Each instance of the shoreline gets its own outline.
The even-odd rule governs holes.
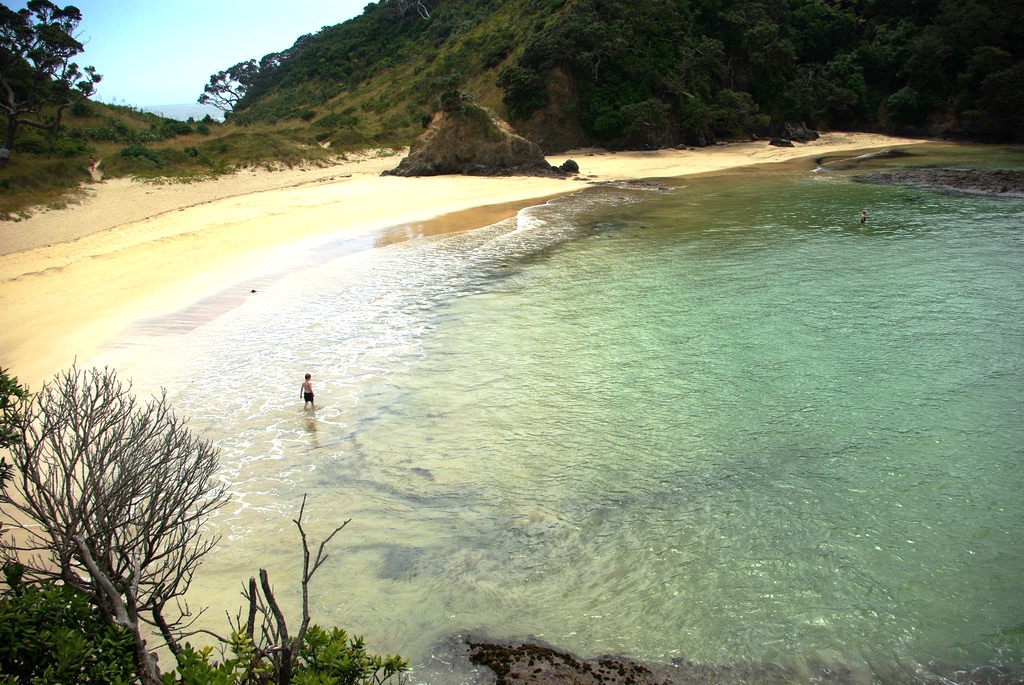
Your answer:
[[[250,170],[208,181],[158,185],[118,178],[89,188],[84,202],[59,210],[43,211],[26,220],[0,223],[0,365],[33,389],[72,364],[89,362],[110,343],[132,335],[133,326],[183,312],[229,294],[238,305],[258,287],[245,285],[300,270],[317,246],[351,242],[366,250],[414,237],[480,228],[515,214],[520,209],[594,185],[626,180],[681,177],[850,152],[919,144],[929,142],[870,134],[833,133],[794,148],[774,148],[766,142],[733,143],[703,149],[613,153],[601,150],[581,150],[548,158],[556,166],[571,157],[579,164],[580,174],[574,178],[437,176],[415,178],[381,177],[379,172],[396,166],[401,155],[366,155],[329,167],[280,171]],[[201,317],[180,324],[186,329],[202,324]],[[214,308],[206,312],[207,321],[224,312]]]

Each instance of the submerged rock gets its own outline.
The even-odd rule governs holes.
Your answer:
[[[818,650],[778,661],[739,661],[731,663],[704,664],[677,657],[668,662],[642,661],[619,656],[582,657],[535,640],[493,640],[484,636],[454,635],[431,648],[431,661],[418,671],[420,682],[460,682],[466,685],[792,685],[796,683],[816,683],[830,685],[865,685],[871,683],[893,685],[1023,685],[1024,679],[1020,667],[985,666],[968,669],[951,663],[941,664],[934,662],[919,665],[915,671],[908,671],[903,663],[872,664],[857,656],[844,656],[832,650]]]
[[[503,685],[541,683],[563,685],[613,685],[617,684],[640,685],[670,685],[671,680],[640,663],[615,657],[601,657],[591,660],[582,660],[568,653],[538,644],[528,643],[510,645],[487,642],[469,642],[471,663],[488,667],[496,675],[496,685]]]
[[[931,189],[987,194],[1015,197],[1024,197],[1024,171],[1006,170],[952,169],[921,168],[869,173],[856,177],[857,181],[881,185],[898,185],[913,186]]]
[[[827,683],[831,685],[863,685],[876,682],[888,685],[934,685],[938,683],[964,685],[1021,685],[1021,671],[1011,668],[988,666],[970,670],[932,663],[911,674],[895,664],[892,669],[874,670],[862,659],[847,660],[827,650],[812,653],[790,667],[774,663],[749,661],[730,664],[701,664],[683,659],[673,659],[671,663],[654,663],[613,656],[601,656],[588,660],[537,642],[499,642],[468,639],[463,643],[469,652],[462,657],[493,672],[495,685],[791,685],[795,683]],[[465,679],[482,685],[490,679]]]
[[[409,153],[396,168],[386,171],[381,175],[410,176],[426,176],[456,174],[487,176],[522,175],[564,177],[568,173],[549,165],[539,146],[518,135],[509,125],[490,110],[474,103],[463,103],[462,106],[435,114],[427,131],[413,141]]]

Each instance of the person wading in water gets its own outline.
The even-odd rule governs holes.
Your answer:
[[[309,408],[311,407],[315,409],[314,396],[311,379],[311,374],[305,374],[305,379],[301,386],[300,395],[305,401],[304,408]]]

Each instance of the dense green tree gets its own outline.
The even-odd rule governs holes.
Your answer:
[[[379,4],[384,7],[387,12],[397,19],[402,19],[409,11],[414,11],[423,19],[430,19],[430,13],[431,7],[437,4],[437,0],[380,0]]]
[[[226,112],[230,112],[240,102],[259,75],[259,66],[255,59],[250,59],[211,76],[209,82],[204,88],[204,92],[197,100],[199,104],[210,104]]]
[[[800,64],[816,63],[820,64],[828,62],[839,52],[848,52],[857,42],[859,35],[859,20],[851,6],[840,3],[834,3],[823,0],[793,0],[792,9],[789,20],[795,35],[796,58]]]
[[[0,109],[6,117],[6,129],[0,153],[0,166],[7,163],[19,127],[23,125],[53,132],[60,124],[64,110],[93,94],[100,77],[91,66],[82,70],[70,59],[83,50],[83,46],[74,36],[81,19],[81,12],[71,5],[62,9],[47,0],[29,0],[25,9],[16,12],[0,3]]]
[[[15,424],[22,412],[24,403],[28,398],[28,390],[19,383],[17,377],[11,375],[9,369],[0,368],[0,448],[10,447],[17,438],[18,434]]]
[[[867,88],[862,69],[854,57],[848,54],[842,54],[823,65],[814,65],[800,69],[800,75],[796,85],[800,118],[811,122],[843,125],[865,120],[867,112]]]
[[[507,65],[500,73],[496,83],[504,92],[503,101],[510,115],[515,118],[526,119],[532,114],[546,105],[547,99],[540,74],[535,70],[525,68],[515,65]]]
[[[890,122],[898,126],[909,126],[914,127],[922,125],[927,113],[922,104],[921,98],[918,92],[910,86],[906,86],[890,96],[885,100],[886,111]]]

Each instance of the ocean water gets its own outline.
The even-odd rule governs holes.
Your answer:
[[[364,635],[370,649],[410,657],[414,682],[459,683],[472,677],[450,667],[442,646],[453,636],[536,639],[586,657],[609,653],[651,661],[781,665],[807,675],[813,665],[842,666],[877,679],[916,679],[930,669],[1022,664],[1024,646],[1024,201],[855,183],[858,171],[905,163],[1024,167],[1022,150],[937,147],[916,149],[914,158],[843,160],[671,181],[664,190],[600,187],[523,211],[515,218],[486,228],[350,252],[282,279],[248,301],[185,335],[154,364],[122,370],[142,393],[166,386],[176,409],[222,449],[223,475],[236,497],[209,527],[224,538],[197,573],[189,601],[212,607],[203,621],[223,632],[223,615],[238,611],[242,581],[266,567],[285,606],[297,608],[301,549],[293,519],[306,494],[304,525],[314,545],[346,519],[312,585],[313,621]],[[319,408],[304,412],[297,390],[305,372],[312,373]]]
[[[210,105],[203,105],[195,103],[159,105],[142,107],[143,110],[154,113],[167,118],[185,121],[191,118],[198,122],[209,116],[217,121],[224,122],[224,111]]]

